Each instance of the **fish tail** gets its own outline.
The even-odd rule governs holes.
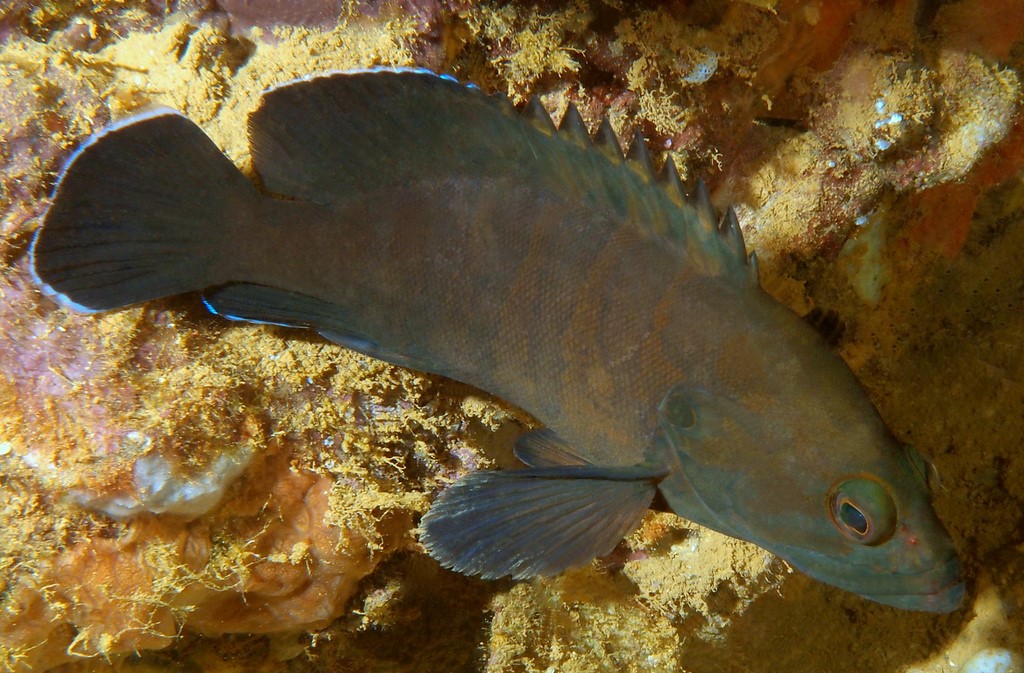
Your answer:
[[[177,112],[163,109],[135,116],[94,135],[68,162],[56,187],[53,203],[32,245],[32,269],[43,290],[63,304],[84,312],[100,311],[203,288],[218,282],[225,268],[231,230],[252,212],[261,197],[251,183],[200,128]]]

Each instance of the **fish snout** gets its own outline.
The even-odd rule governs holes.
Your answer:
[[[860,593],[866,598],[884,604],[904,609],[940,613],[947,613],[957,610],[962,604],[966,589],[961,573],[960,563],[955,554],[922,573],[912,575],[899,575],[906,581],[900,583],[913,591],[906,593],[882,594]]]

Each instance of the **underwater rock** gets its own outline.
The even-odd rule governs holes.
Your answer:
[[[958,182],[971,174],[1013,130],[1021,106],[1021,79],[1016,70],[988,63],[977,56],[944,50],[937,53],[934,68],[909,58],[858,50],[840,59],[831,70],[819,76],[824,102],[813,110],[808,130],[778,138],[772,157],[744,156],[728,172],[751,170],[744,199],[753,209],[739,208],[741,219],[746,215],[753,247],[761,246],[760,232],[788,230],[785,246],[801,255],[818,254],[837,255],[850,236],[856,237],[873,214],[888,209],[885,199],[895,190],[908,193],[937,188],[937,202],[949,224],[932,228],[937,247],[955,253],[969,226],[975,187],[965,200]],[[758,256],[771,267],[775,257],[771,242],[765,241]],[[724,188],[739,197],[728,177]],[[743,167],[748,160],[758,163],[754,169]],[[1011,175],[1013,168],[1005,168],[1001,175]]]
[[[240,29],[256,26],[270,27],[277,25],[320,26],[327,27],[339,21],[346,11],[349,3],[337,0],[263,0],[254,3],[250,0],[216,0],[217,8],[225,12]]]
[[[682,521],[677,517],[659,513],[649,517],[642,528],[628,540],[632,549],[631,560],[627,561],[622,574],[635,584],[639,600],[677,623],[686,622],[702,640],[714,640],[724,638],[730,623],[741,616],[758,597],[769,591],[777,590],[788,575],[785,565],[757,546]],[[711,560],[727,555],[734,560],[727,569],[716,565]]]
[[[965,662],[962,669],[963,673],[1021,673],[1024,669],[1024,657],[1018,653],[1008,649],[998,648],[990,648],[978,652]]]
[[[117,36],[133,30],[152,30],[158,28],[166,16],[176,11],[200,12],[205,9],[208,0],[169,0],[158,2],[147,0],[41,0],[37,2],[26,3],[10,2],[0,8],[0,25],[8,26],[8,36],[28,36],[43,43],[62,31],[76,30],[75,26],[87,26],[90,41],[98,39],[103,42],[108,42]],[[84,46],[87,42],[74,38],[70,41]],[[57,41],[53,46],[60,47],[61,43]]]
[[[377,554],[358,531],[320,524],[329,517],[332,478],[294,469],[278,457],[251,477],[261,488],[233,501],[231,511],[194,525],[175,518],[139,518],[112,529],[101,538],[80,540],[33,564],[31,576],[21,572],[8,579],[5,609],[9,617],[0,626],[0,653],[11,670],[43,670],[64,662],[164,648],[174,643],[183,625],[199,634],[297,632],[322,628],[337,616],[362,579],[388,550],[388,545],[402,539],[410,518],[384,516],[375,530]]]
[[[44,208],[50,184],[71,144],[71,137],[87,133],[110,121],[100,99],[100,93],[90,79],[75,77],[63,69],[52,67],[52,60],[44,46],[29,42],[17,41],[6,46],[6,58],[0,60],[0,80],[6,84],[0,88],[0,132],[5,142],[0,143],[0,204],[4,204],[0,217],[0,254],[5,254],[15,237],[25,231],[32,218],[39,216]],[[47,86],[37,86],[41,78]],[[71,117],[74,109],[81,117]]]
[[[68,500],[80,507],[100,512],[114,519],[127,519],[144,513],[177,515],[190,520],[206,514],[219,504],[228,488],[244,471],[253,457],[252,447],[246,446],[235,452],[225,452],[211,458],[211,463],[187,474],[180,474],[164,456],[153,454],[144,455],[135,460],[132,469],[132,490],[98,495],[86,489],[74,489],[67,494]],[[129,441],[149,441],[134,430],[125,438]]]
[[[3,20],[0,170],[0,297],[0,518],[11,523],[0,537],[0,667],[39,671],[70,661],[86,670],[111,670],[105,659],[155,670],[192,670],[235,665],[326,671],[337,665],[395,670],[544,670],[555,663],[578,670],[723,671],[945,672],[989,648],[1019,651],[1024,465],[1018,454],[1022,399],[1020,188],[1024,141],[1020,119],[1021,25],[1017,0],[942,2],[928,26],[914,24],[915,3],[779,2],[675,3],[664,9],[618,3],[478,5],[447,16],[424,35],[413,21],[362,21],[327,29],[275,26],[243,52],[192,3],[176,15],[148,20],[140,2],[46,2],[40,22],[25,24],[30,4],[15,5]],[[572,99],[590,125],[607,112],[622,137],[642,128],[655,155],[667,148],[709,181],[717,204],[735,202],[766,286],[801,312],[815,305],[838,309],[847,325],[841,348],[899,437],[931,456],[941,477],[936,504],[977,574],[968,611],[945,618],[910,616],[872,607],[786,575],[777,590],[771,565],[739,613],[732,611],[742,569],[711,602],[720,630],[678,608],[708,604],[710,582],[676,581],[668,570],[698,558],[697,575],[720,579],[750,560],[732,548],[701,544],[692,556],[678,532],[653,515],[648,536],[603,565],[537,583],[465,585],[413,550],[379,563],[393,549],[416,550],[407,532],[441,482],[506,459],[482,438],[511,416],[492,401],[314,343],[287,340],[274,331],[216,327],[186,300],[84,321],[53,312],[32,290],[22,256],[54,175],[73,147],[97,128],[146,104],[172,105],[198,117],[235,162],[246,167],[245,117],[263,88],[311,72],[371,65],[428,65],[518,97],[536,92],[557,113]],[[134,461],[146,455],[134,431],[151,439],[147,450],[186,475],[228,449],[255,448],[253,458],[217,507],[193,520],[148,513],[119,522],[61,499],[70,488],[96,496],[135,493]],[[902,92],[879,113],[869,91],[850,120],[868,152],[856,163],[839,139],[830,98],[850,63],[901,67],[871,80]],[[886,221],[875,246],[887,279],[873,305],[850,286],[877,264],[869,258],[856,269],[840,254],[849,239],[876,235],[864,225],[877,214]],[[710,80],[682,85],[699,46],[719,54]],[[324,635],[275,636],[271,614],[292,629],[316,628],[337,613]],[[212,636],[222,618],[228,626],[265,631],[252,640]],[[72,570],[115,592],[104,595],[68,578]],[[536,56],[546,53],[569,68],[556,73]],[[536,43],[524,28],[553,23]],[[259,594],[258,607],[246,605],[246,586]],[[315,603],[317,589],[331,596],[323,611]],[[875,138],[893,143],[869,157]],[[608,643],[629,654],[615,660]],[[334,552],[339,536],[353,545]]]

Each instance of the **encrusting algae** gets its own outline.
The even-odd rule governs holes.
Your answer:
[[[222,670],[226,655],[260,670],[768,670],[948,671],[986,648],[1021,647],[1020,530],[1024,499],[1024,465],[1019,456],[1021,381],[1020,177],[1024,154],[1021,107],[1022,27],[1011,2],[907,3],[723,2],[639,11],[614,3],[438,7],[408,2],[407,12],[348,3],[331,25],[232,27],[232,17],[186,1],[164,10],[149,3],[38,3],[38,11],[0,10],[0,133],[0,260],[0,478],[5,526],[0,536],[0,667],[39,671],[61,665],[93,670],[124,661],[179,670]],[[25,252],[61,162],[91,132],[152,103],[173,106],[196,118],[238,166],[249,164],[243,122],[264,88],[308,73],[378,64],[428,66],[521,99],[538,92],[556,115],[572,100],[590,125],[607,113],[622,138],[639,127],[653,152],[671,150],[714,187],[715,202],[736,204],[749,246],[759,252],[764,286],[795,308],[832,307],[846,323],[840,346],[898,437],[933,459],[941,479],[935,502],[975,575],[972,607],[948,617],[909,614],[874,606],[790,574],[756,548],[656,514],[608,559],[544,582],[485,583],[444,572],[418,551],[412,527],[439,488],[469,470],[511,463],[500,429],[529,420],[475,391],[383,364],[281,329],[226,326],[184,298],[96,317],[68,315],[37,294],[28,277]],[[884,268],[876,294],[863,296],[855,280]],[[159,458],[154,471],[135,470],[145,457]],[[160,512],[167,502],[193,504],[176,513]],[[877,255],[853,246],[870,238]]]

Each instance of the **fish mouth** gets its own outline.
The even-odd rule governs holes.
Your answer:
[[[950,613],[961,607],[965,593],[965,583],[960,579],[934,593],[926,594],[886,595],[859,594],[865,598],[883,604],[903,609],[936,613]]]
[[[826,555],[802,549],[792,554],[779,554],[798,569],[814,578],[881,604],[908,610],[936,613],[951,613],[961,606],[965,595],[965,584],[961,577],[960,564],[957,556],[953,554],[925,570],[911,573],[883,572],[864,566],[852,566]]]
[[[961,607],[967,587],[960,576],[960,566],[957,557],[953,556],[944,563],[922,573],[904,576],[910,579],[921,579],[925,584],[925,590],[920,592],[900,593],[884,593],[856,592],[861,596],[876,602],[904,609],[936,613],[950,613]]]

